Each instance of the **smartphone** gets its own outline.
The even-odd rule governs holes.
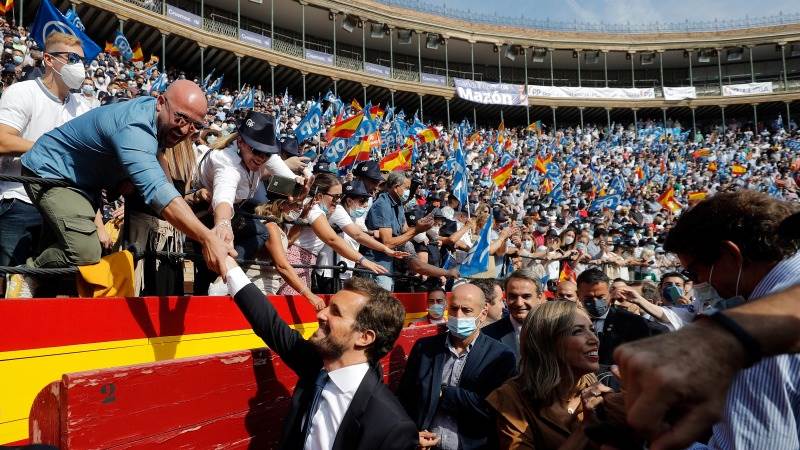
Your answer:
[[[288,197],[296,197],[302,190],[302,186],[297,183],[294,179],[275,175],[269,177],[265,186],[268,193],[276,194]]]
[[[310,161],[312,161],[317,157],[317,153],[313,150],[310,149],[304,153],[303,156],[309,158]]]

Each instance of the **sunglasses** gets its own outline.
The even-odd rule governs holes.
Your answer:
[[[82,56],[74,52],[51,52],[48,54],[55,56],[66,56],[68,64],[83,63],[85,62],[85,58]]]
[[[179,127],[184,127],[189,125],[195,130],[200,130],[206,127],[206,123],[194,120],[190,118],[184,113],[177,111],[173,111],[169,104],[168,98],[164,97],[165,104],[168,106],[176,118],[176,121]]]
[[[338,204],[342,196],[342,194],[335,194],[323,193],[321,194],[327,196],[331,197],[331,203],[334,204]]]

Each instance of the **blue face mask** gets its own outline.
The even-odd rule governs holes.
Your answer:
[[[328,207],[322,204],[318,204],[319,207],[325,215],[327,215],[329,211]]]
[[[465,339],[471,335],[477,328],[477,317],[468,317],[458,318],[452,316],[448,318],[447,327],[451,335],[460,339]]]
[[[404,205],[407,201],[408,202],[410,195],[410,189],[406,189],[400,198],[400,202]]]
[[[601,317],[607,313],[609,309],[609,305],[607,300],[603,297],[594,297],[592,298],[588,298],[583,300],[583,304],[587,312],[592,318],[597,319]]]
[[[444,309],[444,305],[442,304],[433,304],[428,307],[428,314],[432,317],[438,319],[442,317],[443,315]]]
[[[351,214],[350,214],[352,218],[358,218],[362,217],[367,213],[368,209],[367,207],[363,207],[359,208],[352,209]]]
[[[673,285],[668,285],[663,288],[661,294],[662,292],[662,298],[667,302],[671,304],[675,304],[684,294],[683,289],[677,286]]]

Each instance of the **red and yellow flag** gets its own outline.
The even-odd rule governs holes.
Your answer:
[[[747,168],[745,166],[735,163],[731,165],[731,173],[734,175],[742,175],[746,173],[747,172]]]
[[[562,267],[559,276],[559,282],[567,281],[571,281],[576,282],[577,276],[575,271],[567,261],[563,261]]]
[[[715,162],[710,162],[708,165],[708,170],[712,172],[716,172],[717,170],[717,163]]]
[[[691,202],[698,202],[704,200],[707,196],[707,192],[701,191],[693,191],[688,193],[688,200]]]
[[[3,1],[0,1],[0,11],[4,14],[9,12],[12,11],[14,4],[14,0],[7,0]]]
[[[675,200],[674,195],[674,190],[671,186],[663,193],[658,197],[658,202],[663,207],[669,210],[674,213],[680,210],[682,206]]]
[[[351,117],[336,122],[328,131],[326,135],[326,139],[329,143],[334,138],[351,138],[360,124],[364,116],[362,112]]]
[[[530,124],[526,129],[528,131],[536,132],[537,134],[541,134],[542,130],[542,124],[541,119]]]
[[[708,148],[702,148],[698,150],[697,150],[692,153],[692,157],[696,159],[698,158],[707,157],[711,155],[711,150]]]
[[[642,168],[638,166],[637,166],[635,170],[635,173],[639,181],[644,180],[644,172]]]
[[[118,56],[120,55],[120,51],[119,50],[112,42],[106,41],[105,46],[103,52],[114,56]]]
[[[494,183],[498,188],[502,188],[507,184],[511,177],[513,168],[515,161],[512,160],[504,166],[499,168],[492,174],[492,178]]]
[[[512,141],[507,139],[504,144],[504,149],[508,150],[511,149],[512,145]]]
[[[440,138],[440,133],[433,127],[428,127],[418,132],[417,136],[421,143],[427,143],[432,142]]]
[[[543,189],[546,194],[550,194],[552,192],[553,188],[553,183],[551,179],[546,177],[543,181],[542,184]]]
[[[383,118],[385,113],[383,109],[378,105],[371,107],[369,113],[370,111],[370,116],[374,118],[378,117],[382,119]]]
[[[355,163],[369,160],[370,152],[370,145],[369,138],[364,136],[358,144],[354,145],[345,155],[339,163],[338,167],[341,171],[354,165]]]
[[[390,153],[380,160],[379,165],[381,171],[387,171],[408,170],[411,168],[412,150],[405,146],[404,147],[396,151]]]
[[[547,157],[543,158],[541,156],[537,156],[534,168],[542,174],[547,174],[547,166],[552,160],[552,155],[548,155]]]
[[[141,45],[138,41],[132,51],[133,52],[132,61],[135,62],[143,61],[144,59],[143,52],[141,48]]]
[[[355,99],[353,99],[351,103],[351,107],[352,107],[357,111],[362,111],[363,109],[359,102]]]

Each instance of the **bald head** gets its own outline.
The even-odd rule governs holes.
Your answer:
[[[577,285],[574,281],[566,280],[561,282],[557,286],[557,292],[556,292],[558,300],[565,300],[575,302],[577,302],[578,298],[577,293]]]
[[[177,80],[170,85],[164,94],[158,97],[156,108],[158,113],[158,138],[160,148],[172,147],[191,136],[195,131],[204,128],[204,122],[207,111],[207,102],[204,94],[198,85],[188,80]]]
[[[484,292],[479,286],[469,283],[465,283],[455,287],[452,292],[452,301],[461,301],[470,303],[475,309],[482,309],[486,303],[486,298]]]

